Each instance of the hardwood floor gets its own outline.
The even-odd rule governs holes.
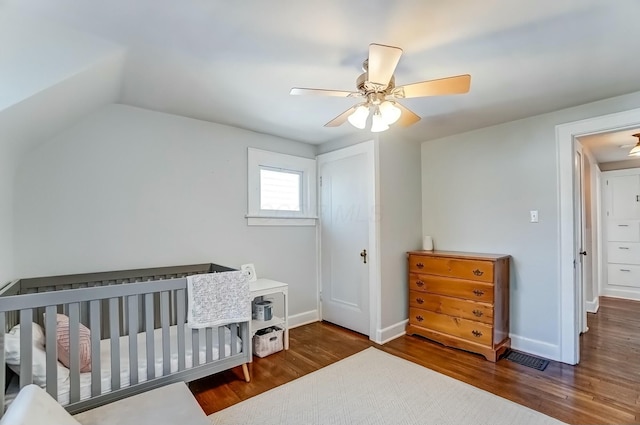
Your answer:
[[[372,343],[364,336],[328,323],[316,323],[292,329],[290,333],[290,350],[277,353],[262,359],[256,357],[250,367],[252,383],[243,382],[241,367],[191,383],[190,387],[196,398],[207,414],[217,411],[321,368],[372,346],[526,406],[568,423],[579,424],[605,424],[640,423],[640,302],[602,297],[598,314],[589,314],[588,321],[589,331],[581,337],[581,362],[577,367],[551,361],[545,371],[538,371],[503,359],[494,364],[477,355],[449,348],[419,337],[402,336],[382,346]]]

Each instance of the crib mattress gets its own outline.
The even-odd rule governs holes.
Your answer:
[[[101,393],[107,393],[111,391],[111,341],[107,339],[100,342],[101,382]],[[130,383],[129,342],[129,336],[121,336],[120,341],[120,372],[121,388],[128,387]],[[137,335],[138,359],[138,382],[147,381],[147,364],[146,333],[142,332]],[[155,329],[154,338],[155,378],[163,376],[162,329]],[[170,359],[171,373],[178,371],[177,326],[170,326]],[[91,372],[80,373],[80,400],[91,399]],[[193,364],[192,339],[192,330],[185,327],[185,368],[190,369]],[[63,405],[69,405],[70,377],[63,381],[58,380],[58,402]],[[8,405],[16,396],[19,390],[19,380],[13,380],[5,392],[5,401]],[[204,364],[206,359],[206,340],[204,331],[199,332],[199,364]],[[231,336],[229,328],[225,328],[225,357],[231,355]],[[213,339],[212,358],[215,360],[219,358],[218,335],[214,332]],[[236,340],[236,352],[242,351],[241,340],[238,336]]]

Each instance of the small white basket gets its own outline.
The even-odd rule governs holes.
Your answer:
[[[283,329],[275,327],[261,335],[257,334],[253,336],[253,353],[257,356],[261,358],[282,350],[283,350]]]

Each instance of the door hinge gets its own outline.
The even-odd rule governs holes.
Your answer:
[[[606,185],[610,184],[609,183],[608,179],[607,181],[606,179]]]
[[[319,183],[322,188],[322,176],[320,176],[319,179]]]

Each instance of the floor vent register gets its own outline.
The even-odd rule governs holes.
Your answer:
[[[544,359],[530,355],[511,350],[510,349],[505,358],[508,360],[525,366],[533,368],[537,370],[544,371],[549,364],[549,360]]]

